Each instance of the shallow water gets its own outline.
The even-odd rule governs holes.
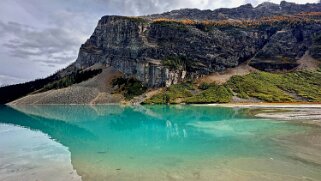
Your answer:
[[[243,113],[248,110],[242,109],[199,106],[121,106],[111,105],[109,106],[38,106],[0,107],[0,180],[82,180],[86,181],[99,180],[198,180],[321,180],[320,147],[320,142],[309,142],[310,137],[319,136],[320,128],[308,126],[275,120],[252,118]]]

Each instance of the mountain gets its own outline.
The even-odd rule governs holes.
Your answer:
[[[250,70],[270,72],[287,72],[307,68],[317,70],[321,59],[321,3],[300,5],[283,1],[279,4],[264,3],[254,7],[248,4],[236,8],[211,10],[185,9],[158,14],[138,17],[106,16],[101,18],[91,37],[81,46],[77,60],[67,68],[58,72],[46,81],[41,80],[25,84],[22,92],[9,94],[8,90],[22,89],[18,85],[0,88],[0,95],[10,94],[9,98],[0,98],[1,103],[6,103],[31,93],[31,94],[12,103],[17,104],[38,104],[65,104],[72,103],[79,104],[117,102],[121,100],[135,98],[144,100],[144,96],[136,97],[148,90],[161,87],[168,87],[174,84],[183,83],[187,81],[199,84],[204,78],[234,70],[246,66],[246,72]],[[152,96],[146,93],[145,98]],[[227,91],[234,91],[229,87]],[[81,74],[83,78],[77,79]],[[44,82],[39,85],[39,81]],[[308,101],[311,99],[302,99]]]
[[[259,19],[264,17],[268,17],[282,15],[293,15],[304,12],[316,12],[320,11],[321,4],[297,4],[283,1],[279,4],[275,4],[270,2],[265,2],[261,4],[254,8],[251,4],[246,4],[236,8],[224,8],[213,10],[184,9],[171,11],[161,14],[150,15],[144,17],[151,18],[159,18],[182,19],[205,20],[215,20],[238,19]]]

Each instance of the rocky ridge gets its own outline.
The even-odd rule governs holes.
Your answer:
[[[215,20],[238,19],[259,19],[263,17],[269,17],[281,15],[291,15],[303,12],[316,12],[320,11],[321,5],[320,3],[314,4],[309,3],[307,4],[298,4],[290,2],[283,1],[279,4],[269,2],[265,2],[261,4],[260,3],[257,7],[253,7],[252,4],[246,4],[236,8],[224,8],[213,10],[186,9],[176,10],[159,14],[150,15],[145,17],[153,19],[158,18],[185,19],[202,20]]]

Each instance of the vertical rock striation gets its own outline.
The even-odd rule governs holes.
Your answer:
[[[187,79],[192,79],[240,65],[248,60],[250,65],[261,70],[272,71],[282,69],[288,70],[298,66],[297,60],[304,55],[307,50],[311,49],[314,37],[321,33],[320,23],[313,22],[308,24],[278,23],[270,25],[266,24],[258,26],[206,26],[202,24],[186,24],[173,21],[154,21],[155,18],[170,18],[210,19],[215,20],[223,17],[227,19],[234,18],[226,21],[232,24],[240,21],[236,19],[253,19],[275,15],[300,13],[311,11],[321,11],[321,6],[317,4],[298,5],[291,3],[283,2],[279,5],[268,3],[264,3],[255,8],[250,5],[246,5],[232,9],[223,9],[212,11],[208,10],[204,11],[192,9],[188,10],[179,10],[159,15],[153,15],[145,17],[135,17],[105,16],[101,18],[92,36],[81,46],[78,57],[73,66],[79,69],[89,67],[97,63],[101,63],[107,66],[112,66],[127,76],[134,77],[149,87],[158,87],[171,85]],[[315,55],[317,48],[313,48]]]

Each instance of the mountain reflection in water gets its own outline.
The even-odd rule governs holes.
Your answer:
[[[244,109],[240,109],[200,106],[131,106],[105,105],[103,106],[24,106],[8,107],[4,106],[0,108],[0,124],[11,125],[26,128],[32,131],[39,131],[49,136],[50,139],[61,144],[69,150],[72,165],[82,180],[210,180],[236,180],[255,180],[264,178],[268,180],[294,180],[304,178],[321,179],[320,165],[301,162],[297,164],[298,160],[293,159],[291,153],[287,154],[287,148],[281,145],[278,140],[287,138],[294,134],[304,134],[313,128],[277,121],[252,118],[243,114]]]

